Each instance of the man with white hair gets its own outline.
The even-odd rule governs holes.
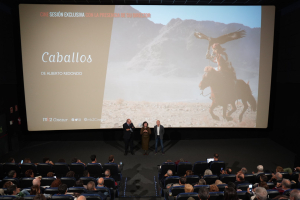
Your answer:
[[[293,189],[290,193],[290,200],[300,200],[300,190],[296,189]]]
[[[169,169],[166,174],[162,177],[161,182],[161,186],[164,186],[164,182],[167,177],[169,177],[173,176],[173,174],[172,170]]]
[[[81,196],[78,197],[77,200],[86,200],[86,197],[81,195]]]
[[[268,198],[268,194],[266,189],[262,187],[258,187],[256,188],[255,189],[255,195],[258,200],[267,200]]]
[[[263,165],[258,165],[257,168],[257,173],[253,172],[252,173],[252,174],[257,175],[261,173],[264,173],[263,169]]]
[[[242,167],[240,171],[241,173],[246,174],[247,173],[247,169],[244,167]]]
[[[287,190],[291,189],[291,183],[289,179],[283,179],[281,183],[277,183],[277,186],[274,188],[280,192],[280,194],[282,194]]]
[[[282,181],[282,177],[283,178],[281,173],[279,172],[278,172],[274,175],[273,173],[272,177],[269,181],[269,182],[273,182],[276,186],[277,184],[277,183]]]

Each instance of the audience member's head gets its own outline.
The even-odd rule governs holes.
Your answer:
[[[15,170],[13,170],[9,171],[9,173],[7,175],[7,177],[12,178],[16,178],[17,174]]]
[[[168,160],[165,162],[169,163],[167,162],[172,162],[172,160]]]
[[[206,181],[204,179],[200,179],[198,185],[206,185]]]
[[[224,183],[223,182],[219,180],[216,180],[215,183],[215,185],[219,185]]]
[[[19,187],[18,189],[16,185],[10,185],[7,189],[6,193],[9,195],[17,195],[20,191]]]
[[[210,169],[206,169],[204,173],[204,176],[209,175],[213,175],[212,171]]]
[[[40,187],[36,185],[33,185],[31,188],[30,195],[35,195],[40,194]]]
[[[3,188],[7,188],[12,185],[13,185],[12,181],[8,181],[4,183],[6,184],[3,185]]]
[[[110,155],[108,159],[109,162],[114,162],[114,155]]]
[[[231,187],[229,187],[225,189],[224,192],[224,200],[239,200],[237,193],[235,189]]]
[[[268,181],[268,177],[266,175],[262,174],[261,176],[260,174],[260,182],[267,182]]]
[[[225,171],[226,174],[232,174],[232,169],[231,168],[227,168]]]
[[[259,187],[255,188],[255,195],[258,200],[267,200],[268,194],[266,189],[262,187]]]
[[[50,187],[57,187],[62,184],[61,180],[59,179],[57,179],[52,182]]]
[[[78,197],[77,200],[86,200],[86,197],[81,195],[81,196]]]
[[[188,176],[193,175],[193,171],[191,170],[187,170],[186,172],[186,176]]]
[[[27,171],[26,169],[25,176],[26,177],[34,177],[34,174],[32,169],[28,169]]]
[[[179,183],[181,185],[185,185],[186,183],[186,179],[187,181],[186,177],[182,176],[181,178],[180,176]]]
[[[267,191],[269,188],[269,187],[267,183],[265,182],[260,182],[259,185],[259,187],[262,187],[266,189]]]
[[[83,177],[90,177],[90,174],[89,174],[88,170],[84,170],[83,175]]]
[[[167,176],[169,177],[174,175],[173,174],[172,170],[169,169],[167,172]]]
[[[30,158],[25,158],[23,162],[24,163],[31,163],[31,162]]]
[[[227,184],[227,188],[231,188],[236,189],[236,185],[232,182],[228,182]]]
[[[111,170],[107,169],[105,171],[105,177],[110,177],[110,171]]]
[[[192,185],[190,184],[185,184],[184,189],[185,193],[187,193],[194,192],[194,189]]]
[[[46,197],[42,194],[38,194],[32,199],[35,200],[46,200]]]
[[[290,192],[290,200],[300,200],[300,190],[294,189]]]
[[[257,168],[258,173],[260,173],[264,172],[263,165],[258,165]]]
[[[214,155],[214,161],[219,161],[219,156],[216,152]]]
[[[67,171],[66,177],[74,177],[75,176],[75,172],[73,171],[69,171],[68,173]]]
[[[88,191],[92,191],[96,190],[95,187],[95,182],[93,181],[89,181],[87,184],[87,189]]]
[[[58,186],[58,194],[63,195],[67,193],[67,188],[69,187],[65,184],[62,184]]]
[[[47,175],[47,177],[54,177],[54,173],[52,172],[48,172]]]
[[[282,175],[280,172],[277,172],[275,175],[276,180],[278,181],[282,181],[283,176]]]
[[[219,190],[220,189],[216,186],[218,185],[213,184],[211,186],[210,184],[209,192],[218,192]]]
[[[291,189],[291,183],[289,179],[283,179],[282,182],[282,189],[285,190]]]
[[[43,159],[43,163],[49,163],[50,162],[50,158],[46,157],[44,158]]]
[[[71,163],[77,163],[78,159],[74,157],[73,159],[72,157]]]
[[[296,172],[300,172],[300,167],[296,167],[295,170]]]
[[[92,162],[92,163],[96,163],[97,162],[96,155],[91,155],[90,158]]]
[[[203,187],[202,186],[199,190],[198,196],[200,200],[208,200],[210,196],[209,194],[209,190],[207,188]]]
[[[244,174],[248,173],[247,172],[247,170],[244,166],[243,168],[241,168],[240,172]]]
[[[279,166],[276,167],[276,172],[284,172],[284,171],[283,167]]]
[[[84,185],[82,180],[77,180],[75,183],[75,187],[83,187]]]
[[[40,186],[41,183],[40,180],[41,182],[40,178],[35,178],[34,180],[33,178],[32,185],[35,185]]]
[[[242,173],[237,173],[236,177],[236,181],[240,182],[244,182],[245,181],[244,176],[244,174]]]
[[[58,163],[66,163],[65,159],[61,158],[58,160]]]
[[[280,199],[278,200],[282,199],[286,199],[285,200],[289,199],[289,197],[285,195],[278,195],[272,199],[277,199],[275,200]]]
[[[101,178],[99,178],[97,182],[99,187],[104,187],[104,180],[101,176]]]
[[[15,163],[15,159],[12,157],[11,157],[8,159],[8,163]]]

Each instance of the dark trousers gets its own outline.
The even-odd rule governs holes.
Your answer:
[[[124,139],[125,145],[125,152],[128,152],[128,148],[130,145],[130,151],[133,152],[133,137],[132,136],[128,139]]]

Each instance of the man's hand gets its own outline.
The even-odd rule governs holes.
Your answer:
[[[281,183],[277,183],[276,186],[277,188],[281,187]]]
[[[126,129],[126,131],[129,131],[131,129]]]
[[[247,191],[247,193],[251,194],[250,193],[250,188],[248,186]]]
[[[163,176],[167,177],[168,176],[167,173]]]
[[[51,161],[49,161],[49,164],[53,165],[55,164]]]

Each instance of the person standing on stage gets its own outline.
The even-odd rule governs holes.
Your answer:
[[[163,143],[164,127],[161,125],[159,120],[157,120],[156,123],[158,125],[154,126],[155,143],[155,156],[157,153],[157,147],[159,141],[161,145],[161,151],[162,155],[164,155],[163,144]]]
[[[151,132],[150,128],[149,127],[147,122],[145,122],[147,121],[143,122],[143,126],[140,131],[140,133],[142,136],[142,148],[144,151],[144,155],[148,155],[149,144],[149,140]]]
[[[133,133],[135,128],[133,124],[130,119],[127,119],[126,123],[123,124],[123,137],[125,144],[125,151],[124,155],[127,155],[128,151],[128,146],[130,146],[130,150],[132,155],[134,155],[133,148]]]

